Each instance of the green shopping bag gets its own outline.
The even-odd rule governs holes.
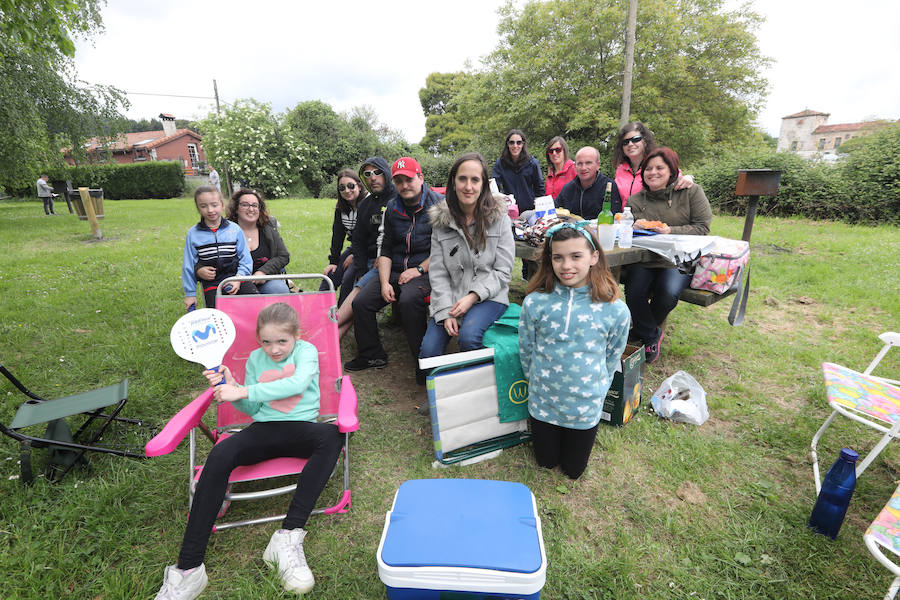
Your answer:
[[[498,396],[499,420],[503,423],[521,420],[528,417],[527,401],[528,395],[528,384],[521,367],[519,356],[518,329],[521,306],[512,302],[501,317],[483,334],[483,345],[494,349],[494,362],[496,382]]]

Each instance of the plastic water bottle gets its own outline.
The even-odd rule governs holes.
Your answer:
[[[621,218],[619,222],[618,239],[620,248],[632,248],[633,230],[634,219],[630,207],[625,207]]]
[[[843,448],[838,459],[830,468],[825,477],[818,497],[809,520],[809,527],[817,532],[835,539],[842,524],[855,487],[856,479],[855,464],[858,459],[858,453],[848,448]]]

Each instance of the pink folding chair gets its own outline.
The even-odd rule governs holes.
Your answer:
[[[336,503],[325,508],[316,508],[312,514],[346,513],[351,504],[348,445],[351,432],[358,430],[357,398],[349,376],[343,376],[336,313],[335,293],[332,286],[329,291],[281,295],[217,295],[216,308],[226,312],[234,322],[237,334],[236,339],[223,360],[238,381],[244,381],[246,361],[251,351],[258,347],[255,336],[257,315],[263,307],[276,302],[287,302],[299,313],[302,338],[315,345],[319,352],[320,421],[336,423],[344,437],[343,460],[343,490]],[[191,502],[202,468],[197,459],[197,430],[215,444],[250,423],[250,418],[234,408],[229,402],[216,405],[216,427],[211,429],[201,420],[212,401],[211,387],[179,411],[145,447],[146,456],[158,456],[172,452],[188,434],[190,447],[189,468],[189,497]],[[294,492],[297,483],[255,491],[232,491],[232,485],[291,475],[296,479],[306,463],[305,459],[277,458],[246,467],[239,467],[232,472],[225,502],[260,499]],[[215,524],[215,530],[282,520],[285,514]],[[318,285],[326,277],[319,275],[283,275],[240,278],[246,281],[261,281],[274,278],[309,279]],[[238,280],[233,277],[220,283],[220,289],[229,282]]]

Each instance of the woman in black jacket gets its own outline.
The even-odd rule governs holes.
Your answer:
[[[283,273],[290,259],[290,255],[266,208],[265,202],[257,191],[242,187],[232,195],[228,208],[228,218],[239,225],[244,235],[253,260],[252,275],[273,275]],[[282,279],[266,281],[257,287],[261,294],[288,294],[289,290],[286,281]]]
[[[335,288],[339,291],[338,306],[341,306],[353,288],[353,284],[357,276],[363,274],[357,272],[353,259],[352,246],[343,249],[344,241],[352,241],[352,234],[357,222],[357,211],[359,204],[368,194],[359,176],[352,169],[343,169],[338,174],[337,182],[338,198],[334,214],[330,252],[328,259],[329,263],[323,272],[330,278]],[[327,289],[327,282],[323,282],[321,289]]]

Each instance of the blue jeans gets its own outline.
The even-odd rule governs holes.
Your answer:
[[[492,301],[483,301],[472,306],[464,316],[459,325],[459,331],[458,342],[460,351],[468,351],[483,348],[482,340],[484,333],[507,309],[506,305]],[[451,337],[447,332],[442,323],[437,323],[432,317],[428,323],[427,329],[419,353],[419,358],[425,358],[442,355]]]
[[[277,279],[275,280],[270,280],[256,284],[260,294],[289,294],[290,291],[284,279]]]
[[[660,326],[677,304],[681,293],[690,283],[691,275],[681,273],[676,268],[648,268],[632,264],[625,275],[625,299],[631,313],[634,335],[641,339],[644,344],[653,344],[659,339],[661,332]]]
[[[361,288],[365,288],[367,284],[373,280],[378,280],[378,272],[377,268],[372,267],[364,273],[356,283],[355,287]]]

